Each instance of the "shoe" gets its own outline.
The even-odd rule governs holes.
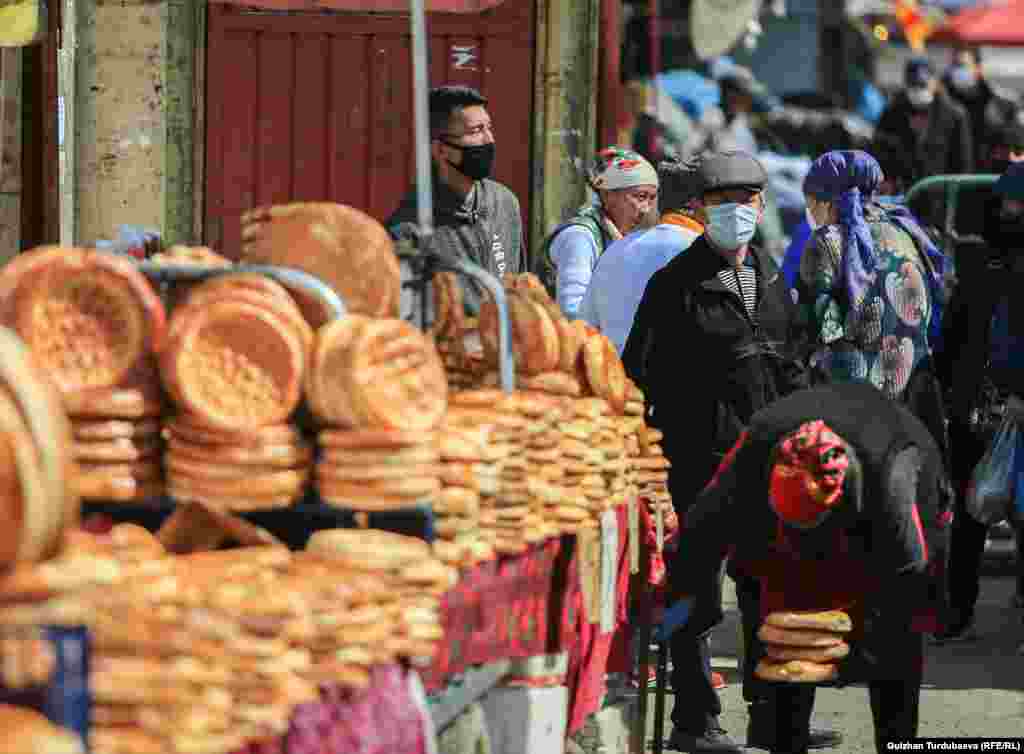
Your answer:
[[[841,732],[829,730],[812,728],[809,733],[807,749],[812,750],[816,750],[834,748],[842,744],[843,738]],[[775,747],[775,742],[771,740],[763,740],[752,738],[748,735],[746,746],[750,748],[762,749],[768,751],[772,751]]]
[[[732,740],[722,728],[711,728],[701,734],[697,735],[684,732],[674,727],[671,734],[665,745],[667,749],[692,754],[742,754],[743,749]]]
[[[721,690],[727,687],[727,683],[723,675],[717,672],[712,672],[711,675],[712,687],[716,690]]]
[[[765,719],[763,715],[756,718],[752,717],[748,723],[746,744],[747,748],[755,748],[770,751],[776,748],[775,731],[773,726],[763,723],[756,725],[755,720]],[[839,745],[843,740],[842,734],[837,731],[822,729],[811,728],[808,737],[808,749],[822,749],[833,748]],[[775,722],[771,719],[768,723]]]
[[[963,621],[961,621],[951,626],[947,629],[933,636],[932,641],[936,644],[941,644],[973,641],[978,639],[978,634],[974,624],[973,618]]]

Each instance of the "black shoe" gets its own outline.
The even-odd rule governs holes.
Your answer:
[[[774,732],[762,726],[756,727],[752,723],[748,726],[746,746],[750,748],[762,749],[767,751],[771,751],[776,748]],[[842,734],[837,731],[811,728],[808,738],[807,748],[811,750],[833,748],[839,745],[843,740]]]
[[[973,641],[978,639],[978,634],[974,624],[973,618],[967,620],[959,621],[940,633],[934,635],[932,639],[933,643],[940,644]]]
[[[725,731],[719,728],[712,728],[699,735],[684,732],[677,728],[673,728],[671,735],[665,745],[667,749],[692,754],[742,754],[743,749],[730,738]]]

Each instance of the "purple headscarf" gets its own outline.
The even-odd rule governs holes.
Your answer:
[[[814,161],[804,182],[804,192],[818,199],[833,203],[838,209],[838,223],[842,231],[843,243],[841,266],[841,284],[845,286],[851,307],[859,305],[872,281],[877,267],[877,259],[871,234],[864,217],[863,203],[873,198],[884,179],[882,169],[876,159],[865,151],[843,151],[827,152]],[[942,277],[945,259],[924,231],[905,208],[885,206],[886,218],[908,233],[930,264],[929,286],[935,307],[942,303]]]

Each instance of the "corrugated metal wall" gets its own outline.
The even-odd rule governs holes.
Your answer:
[[[208,87],[206,99],[206,241],[232,255],[238,249],[239,215],[253,206],[291,201],[333,200],[356,206],[383,220],[394,208],[413,180],[411,45],[406,15],[252,13],[227,6],[211,5],[208,29]],[[431,84],[462,83],[477,87],[490,99],[498,149],[495,177],[515,190],[525,211],[529,207],[531,118],[533,87],[533,0],[508,0],[496,9],[472,16],[431,14],[429,19]]]

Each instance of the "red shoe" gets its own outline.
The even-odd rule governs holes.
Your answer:
[[[711,675],[712,685],[715,690],[721,690],[727,687],[727,683],[723,675],[717,672],[712,672]]]

